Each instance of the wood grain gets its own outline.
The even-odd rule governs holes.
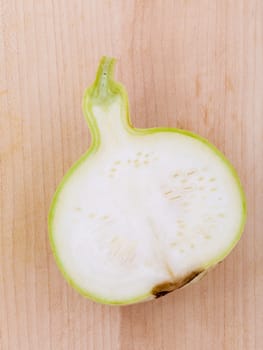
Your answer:
[[[263,236],[262,232],[263,176],[263,2],[259,0],[137,0],[133,1],[85,0],[0,0],[0,219],[1,223],[0,246],[0,350],[50,349],[55,350],[162,350],[166,349],[195,350],[263,350]],[[248,204],[248,220],[244,236],[232,254],[217,268],[199,283],[154,302],[122,308],[101,306],[84,299],[68,286],[59,273],[52,256],[47,237],[47,215],[50,202],[55,189],[65,172],[88,147],[89,135],[81,110],[81,100],[85,87],[92,82],[98,61],[103,54],[118,57],[117,76],[126,86],[130,96],[132,119],[137,127],[164,125],[186,128],[199,133],[216,144],[236,166],[244,185]]]

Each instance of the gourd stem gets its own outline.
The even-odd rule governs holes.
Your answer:
[[[127,99],[124,88],[119,83],[115,81],[113,76],[114,74],[115,59],[110,57],[103,57],[100,62],[99,65],[95,80],[91,87],[86,90],[83,101],[83,110],[91,131],[93,142],[96,146],[101,145],[117,145],[126,142],[127,137],[126,137],[128,126],[127,118],[128,108],[126,100]]]
[[[101,60],[98,68],[96,77],[94,85],[93,95],[92,97],[99,100],[104,101],[111,97],[114,95],[114,91],[113,86],[114,86],[113,79],[115,63],[116,60],[113,58],[104,56]]]

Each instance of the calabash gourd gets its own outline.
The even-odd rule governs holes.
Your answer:
[[[100,63],[94,84],[86,91],[83,101],[83,110],[92,135],[91,147],[69,171],[56,191],[49,214],[49,227],[51,244],[57,262],[66,279],[83,295],[102,303],[123,305],[154,299],[186,285],[196,280],[228,255],[240,238],[244,227],[246,207],[244,195],[237,173],[222,153],[206,140],[188,131],[171,128],[136,129],[132,126],[129,115],[128,100],[124,87],[114,80],[113,73],[115,59],[104,57]]]

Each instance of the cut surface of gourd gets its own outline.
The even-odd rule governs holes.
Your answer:
[[[89,151],[68,172],[57,190],[50,210],[49,223],[51,245],[58,264],[66,279],[82,294],[96,301],[111,304],[127,304],[156,298],[185,285],[204,273],[223,259],[232,249],[239,239],[244,226],[245,216],[245,200],[236,172],[222,154],[212,145],[198,136],[186,131],[166,128],[136,129],[131,126],[129,118],[127,98],[124,88],[113,80],[113,70],[114,60],[110,58],[102,58],[95,82],[86,92],[82,106],[92,134],[92,144]]]

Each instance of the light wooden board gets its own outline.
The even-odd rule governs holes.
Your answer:
[[[165,349],[192,350],[259,350],[263,349],[263,139],[263,4],[262,0],[80,0],[0,0],[0,206],[0,350],[161,350]],[[53,193],[63,175],[89,145],[89,133],[81,111],[81,100],[85,87],[92,82],[99,59],[104,54],[118,57],[117,76],[126,86],[130,97],[132,120],[137,127],[164,126],[176,126],[192,130],[211,140],[223,151],[236,167],[244,184],[248,205],[248,219],[244,236],[232,254],[218,267],[199,283],[150,303],[122,308],[101,306],[84,299],[68,286],[59,273],[52,256],[47,237],[47,213]]]

